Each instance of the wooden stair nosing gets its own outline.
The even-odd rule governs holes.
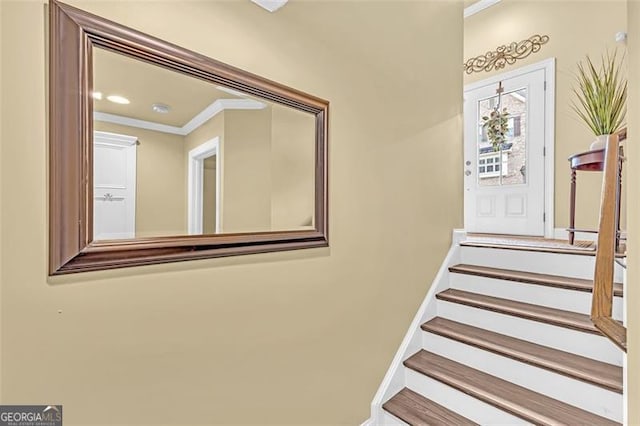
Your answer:
[[[621,367],[609,364],[563,351],[539,345],[523,340],[449,320],[444,318],[437,317],[421,325],[422,330],[432,333],[534,366],[541,368],[622,394],[623,390],[623,372]]]
[[[410,425],[476,425],[474,422],[440,405],[407,388],[403,389],[383,404],[383,409],[387,411]]]
[[[605,426],[620,424],[611,420],[583,410],[499,378],[429,352],[422,350],[405,360],[404,365],[408,368],[445,384],[484,402],[523,419],[539,425],[577,424]]]
[[[593,324],[588,315],[532,304],[505,299],[454,289],[449,289],[435,295],[437,299],[449,302],[456,303],[504,314],[523,318],[535,321],[598,335],[603,335]]]
[[[460,264],[449,267],[449,271],[453,273],[463,274],[482,277],[505,280],[530,284],[542,285],[552,287],[592,293],[593,289],[593,280],[575,278],[521,271],[488,267],[473,265]],[[623,297],[623,285],[620,283],[614,283],[613,290],[614,296]]]

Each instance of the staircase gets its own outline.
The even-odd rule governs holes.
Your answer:
[[[372,404],[372,416],[367,423],[373,425],[430,425],[479,424],[602,425],[619,424],[624,421],[623,372],[623,352],[595,328],[589,316],[595,256],[590,252],[515,247],[511,248],[464,242],[464,237],[459,235],[460,242],[454,243],[434,283],[413,322]],[[613,309],[613,319],[623,320],[623,269],[616,264]]]

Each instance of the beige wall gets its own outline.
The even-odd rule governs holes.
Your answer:
[[[358,424],[368,416],[372,397],[449,247],[451,229],[461,225],[461,109],[462,7],[455,2],[291,2],[277,13],[269,14],[249,2],[72,1],[98,13],[266,77],[330,100],[330,248],[187,262],[47,278],[47,170],[44,15],[42,2],[4,2],[2,11],[3,117],[2,138],[2,223],[2,302],[2,402],[7,404],[55,402],[64,404],[66,425],[117,424]],[[429,161],[437,151],[439,161]]]
[[[204,161],[203,174],[203,234],[212,234],[216,233],[216,155],[208,158]]]
[[[629,424],[640,425],[640,365],[640,311],[637,307],[640,302],[640,287],[636,284],[640,283],[640,199],[638,195],[640,191],[640,149],[638,145],[640,130],[640,3],[636,0],[628,0],[628,36],[630,89],[629,94],[629,131],[630,139],[627,145],[629,194],[627,210],[629,238],[628,245],[628,265],[626,295],[628,338],[628,351],[627,358],[628,362],[627,379],[628,387],[627,392],[629,404]]]
[[[555,208],[555,228],[564,228],[568,227],[568,206],[570,183],[570,174],[567,158],[572,154],[588,150],[590,143],[595,139],[570,108],[572,96],[571,91],[576,64],[588,54],[596,60],[607,49],[613,50],[617,46],[614,40],[615,33],[626,28],[626,4],[625,0],[575,1],[564,0],[548,1],[505,0],[494,6],[464,20],[464,59],[474,57],[495,49],[497,46],[524,39],[536,34],[546,34],[551,38],[539,52],[500,71],[508,71],[552,57],[556,57],[556,89]],[[577,198],[578,208],[576,218],[576,227],[595,229],[597,225],[601,179],[600,173],[579,173]],[[483,79],[497,73],[483,72],[465,76],[465,84]]]
[[[271,165],[270,161],[271,145],[271,128],[272,120],[270,107],[259,110],[233,110],[225,111],[224,139],[221,149],[222,184],[221,205],[222,212],[221,229],[223,233],[266,231],[271,230]]]
[[[180,136],[111,123],[96,121],[94,125],[95,130],[129,135],[138,137],[139,144],[136,149],[136,223],[135,227],[136,237],[141,237],[175,235],[183,235],[187,233],[185,176],[186,172],[186,161],[184,157],[184,138]]]
[[[272,177],[271,204],[271,226],[272,230],[295,229],[313,225],[315,190],[314,184],[315,170],[315,119],[313,115],[278,105],[273,105],[272,111],[271,173]]]

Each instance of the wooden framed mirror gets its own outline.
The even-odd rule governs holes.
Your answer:
[[[327,143],[329,102],[236,68],[54,0],[50,4],[50,154],[50,195],[50,275],[243,254],[328,246]]]

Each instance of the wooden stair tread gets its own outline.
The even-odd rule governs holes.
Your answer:
[[[454,273],[485,277],[505,280],[525,283],[541,285],[578,291],[589,292],[593,292],[593,280],[575,278],[544,274],[512,270],[464,264],[459,264],[450,267],[449,271]],[[614,283],[613,291],[615,296],[623,297],[623,285],[620,283]]]
[[[552,348],[539,345],[523,340],[442,318],[437,317],[420,326],[424,331],[432,333],[466,344],[504,356],[532,365],[620,393],[623,393],[623,371],[620,367]]]
[[[407,388],[404,388],[384,404],[382,408],[410,425],[475,425],[477,424],[464,417],[438,404]]]
[[[614,425],[618,423],[530,390],[429,352],[422,350],[405,360],[404,365],[411,369],[441,382],[473,397],[535,424],[544,425],[570,424],[575,425]]]
[[[593,334],[603,335],[594,325],[588,315],[521,302],[454,289],[449,289],[435,295],[438,299],[454,303],[462,304],[503,314],[511,315],[553,325],[572,329]]]
[[[469,247],[511,250],[549,253],[577,255],[594,256],[596,255],[596,250],[586,250],[566,248],[542,247],[533,246],[515,245],[496,244],[496,243],[476,241],[462,241],[459,246]],[[615,253],[615,258],[627,258],[626,252]]]

